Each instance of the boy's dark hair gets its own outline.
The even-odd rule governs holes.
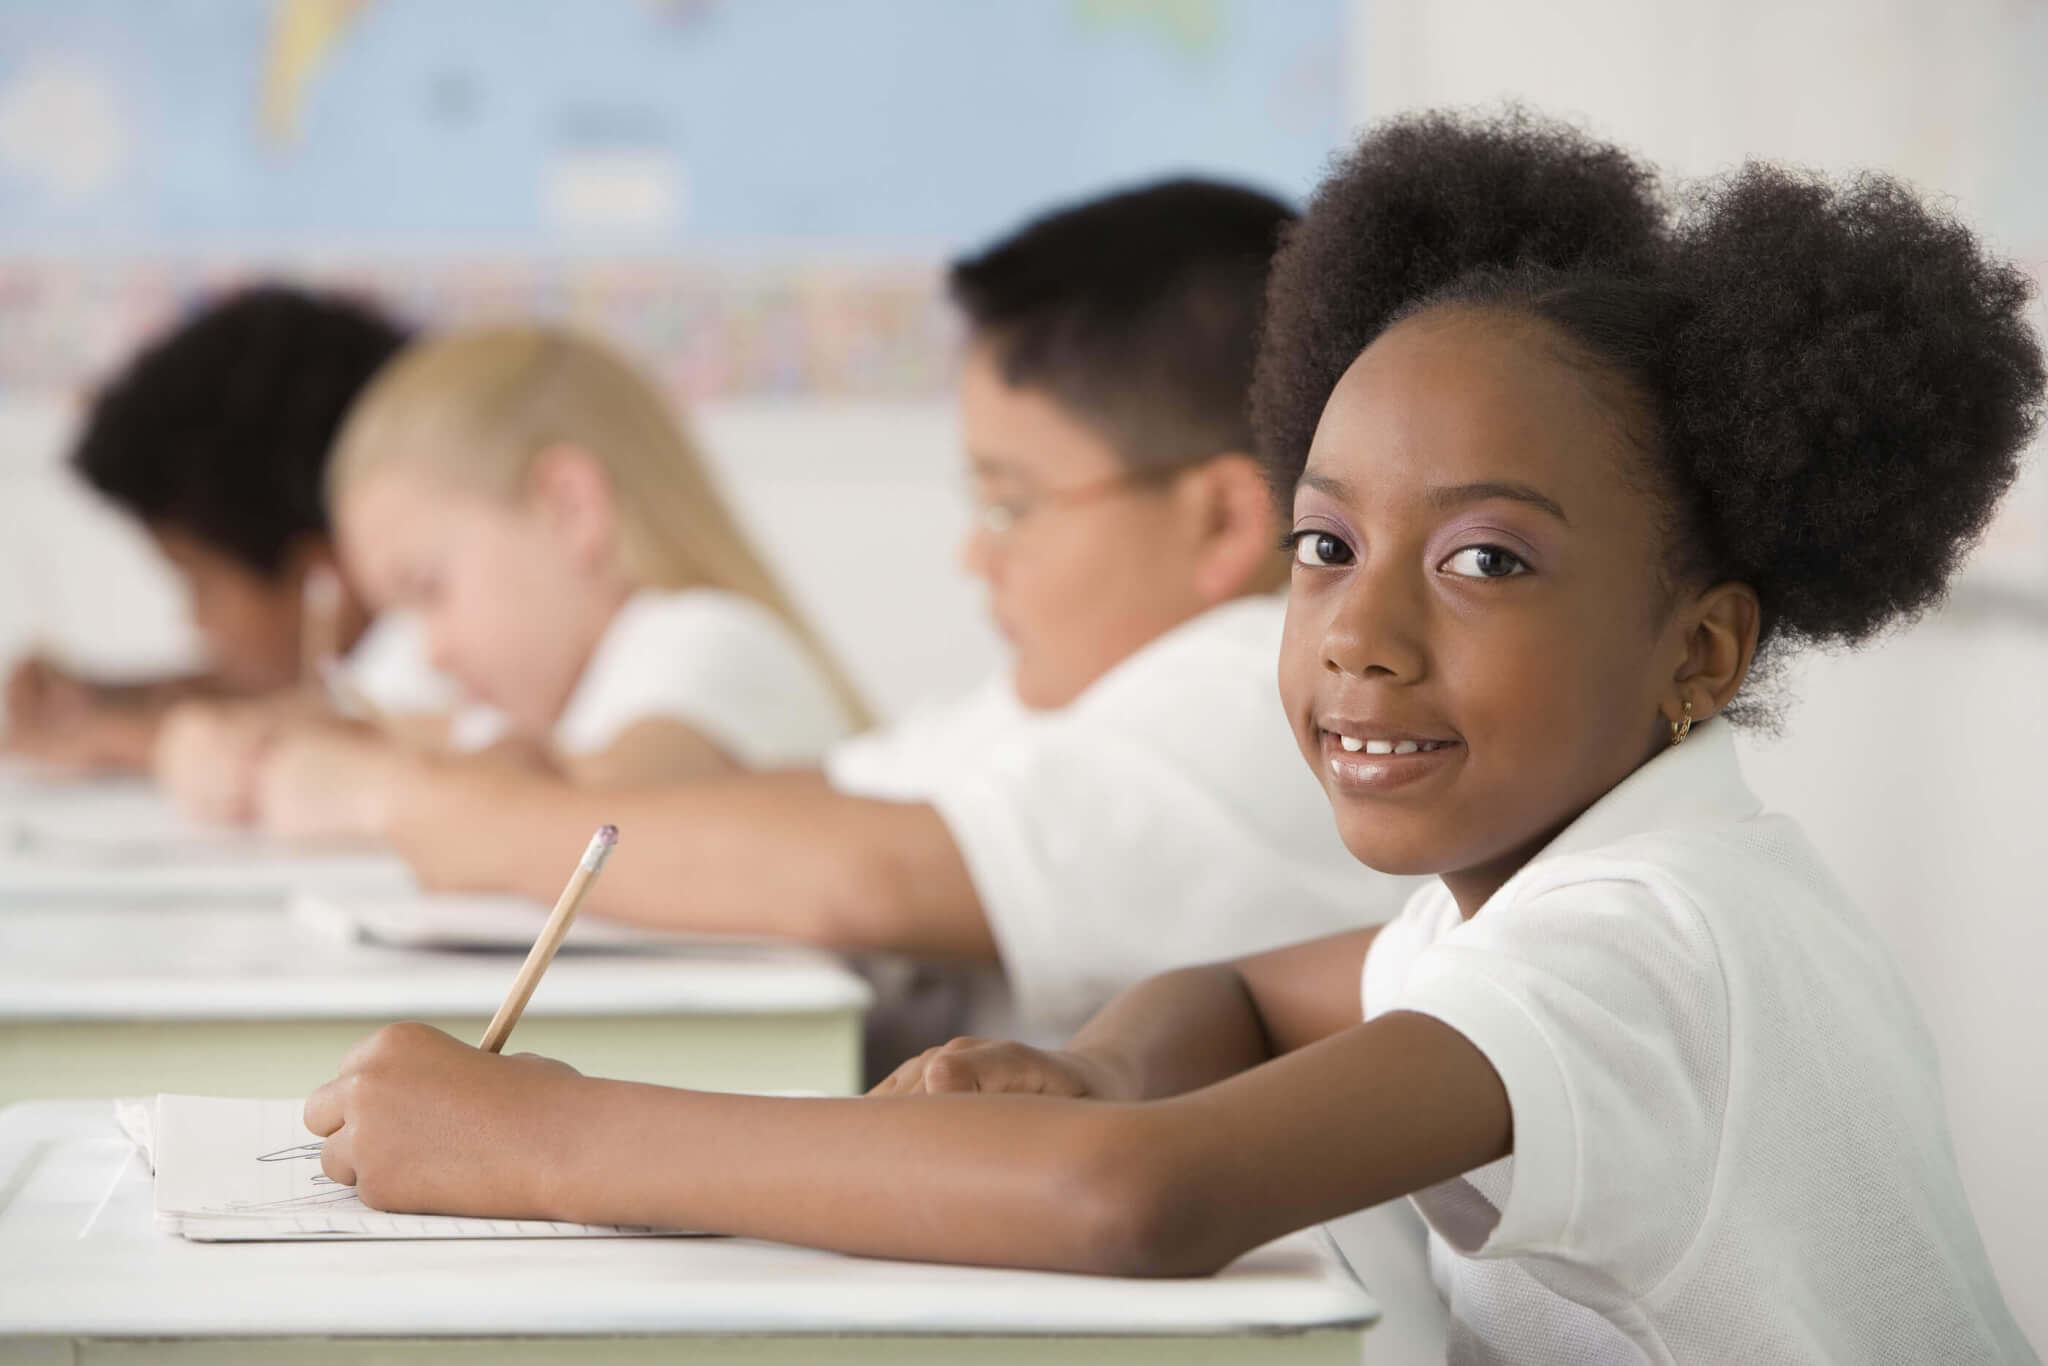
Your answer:
[[[1840,189],[1812,176],[1754,164],[1698,193],[1652,257],[1629,260],[1522,260],[1450,281],[1419,277],[1404,297],[1338,245],[1313,207],[1291,255],[1276,265],[1269,341],[1257,389],[1264,457],[1276,485],[1293,488],[1329,387],[1306,359],[1324,355],[1325,318],[1346,314],[1350,356],[1402,317],[1441,306],[1497,309],[1546,323],[1583,359],[1622,380],[1640,413],[1631,435],[1648,455],[1662,501],[1667,577],[1683,583],[1745,582],[1759,594],[1762,616],[1755,676],[1768,680],[1786,646],[1856,643],[1933,605],[1988,521],[2042,415],[2042,351],[2024,316],[2032,285],[2018,269],[1986,256],[1968,231],[1891,179],[1868,175]],[[1737,699],[1732,719],[1770,722],[1774,712],[1768,694]],[[1467,126],[1466,136],[1491,140],[1487,126]],[[1339,178],[1372,161],[1362,151]]]
[[[1268,268],[1280,235],[1297,214],[1281,200],[1249,189],[1202,180],[1176,179],[1110,195],[1052,212],[985,250],[952,265],[949,290],[1008,384],[1041,390],[1106,436],[1128,469],[1140,474],[1167,474],[1229,451],[1251,452],[1253,439],[1246,401]]]
[[[179,531],[228,555],[256,574],[273,578],[283,570],[292,547],[305,536],[326,534],[323,476],[329,449],[348,407],[374,374],[406,341],[401,329],[362,305],[278,286],[261,286],[232,294],[148,345],[95,397],[71,461],[91,486],[147,524]]]

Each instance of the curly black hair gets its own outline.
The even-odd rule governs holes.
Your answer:
[[[1056,210],[951,267],[949,287],[977,339],[989,345],[1006,383],[1042,390],[1103,434],[1128,468],[1141,473],[1166,474],[1225,452],[1254,449],[1247,397],[1268,270],[1283,229],[1297,218],[1292,206],[1256,190],[1204,180],[1176,179],[1125,190]]]
[[[1431,112],[1388,121],[1366,135],[1317,190],[1303,219],[1288,233],[1272,267],[1251,403],[1259,444],[1279,498],[1290,499],[1326,401],[1347,369],[1402,309],[1476,271],[1608,263],[1631,273],[1645,269],[1661,247],[1669,215],[1654,171],[1625,153],[1568,127],[1514,109],[1482,122]]]
[[[71,456],[72,467],[94,488],[147,524],[192,536],[267,579],[280,575],[296,542],[327,531],[323,478],[328,452],[347,409],[375,372],[405,343],[405,332],[370,308],[348,301],[273,285],[248,288],[226,297],[147,346],[95,397]]]
[[[2042,416],[2043,352],[2024,315],[2033,286],[2019,269],[1988,256],[1965,228],[1894,180],[1870,174],[1839,188],[1814,175],[1755,164],[1697,190],[1669,226],[1648,225],[1652,250],[1572,259],[1521,257],[1448,280],[1432,269],[1413,271],[1405,288],[1362,260],[1323,212],[1389,230],[1367,200],[1398,146],[1420,151],[1411,134],[1391,145],[1375,133],[1325,190],[1277,264],[1255,402],[1269,477],[1291,492],[1330,389],[1367,343],[1401,318],[1440,306],[1495,308],[1546,322],[1582,357],[1624,381],[1648,422],[1635,436],[1652,460],[1669,581],[1748,583],[1763,606],[1754,678],[1768,681],[1786,652],[1803,644],[1855,644],[1932,606],[1990,518]],[[1528,141],[1528,123],[1455,125],[1434,117],[1425,127],[1462,130],[1475,164],[1501,156],[1549,161],[1551,144]],[[1492,220],[1500,211],[1470,193],[1468,173],[1443,181],[1442,212]],[[1728,709],[1731,720],[1767,724],[1776,718],[1768,689],[1752,689]],[[1405,183],[1409,191],[1436,178],[1418,168]]]

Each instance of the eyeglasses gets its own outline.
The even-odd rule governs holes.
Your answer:
[[[1109,497],[1146,488],[1156,488],[1170,481],[1182,471],[1178,467],[1160,470],[1127,471],[1083,484],[1038,492],[1019,497],[990,501],[972,493],[974,526],[994,539],[1008,536],[1029,519],[1043,512],[1080,506]]]

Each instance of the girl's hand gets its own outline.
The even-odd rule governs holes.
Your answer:
[[[343,1059],[340,1075],[309,1096],[303,1118],[310,1132],[325,1138],[321,1168],[331,1180],[354,1187],[363,1201],[378,1210],[524,1218],[561,1218],[549,1178],[564,1171],[572,1142],[562,1118],[577,1113],[572,1091],[582,1080],[573,1067],[529,1054],[502,1056],[482,1052],[422,1023],[387,1025],[354,1046]]]
[[[293,727],[277,737],[262,761],[256,784],[255,804],[260,825],[272,835],[294,840],[385,839],[394,795],[410,760],[395,745],[355,728],[326,725]]]
[[[1021,1044],[962,1037],[910,1059],[870,1091],[873,1097],[972,1092],[1013,1092],[1078,1098],[1125,1099],[1130,1089],[1117,1070],[1102,1060],[1072,1051],[1044,1051]]]
[[[252,823],[257,817],[257,785],[265,752],[284,720],[276,709],[253,704],[224,704],[193,701],[174,705],[159,728],[152,758],[152,773],[176,806],[197,819],[213,823],[238,825]]]

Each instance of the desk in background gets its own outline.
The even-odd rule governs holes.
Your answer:
[[[69,898],[0,907],[0,1101],[160,1093],[299,1096],[332,1075],[347,1045],[395,1018],[425,1020],[471,1042],[481,1035],[518,968],[518,955],[404,950],[337,941],[273,905],[202,906],[172,901],[119,905]],[[831,955],[795,946],[716,942],[659,952],[563,953],[543,979],[513,1039],[513,1048],[555,1056],[593,1075],[708,1089],[855,1092],[861,1080],[861,1024],[871,996],[865,983]]]

